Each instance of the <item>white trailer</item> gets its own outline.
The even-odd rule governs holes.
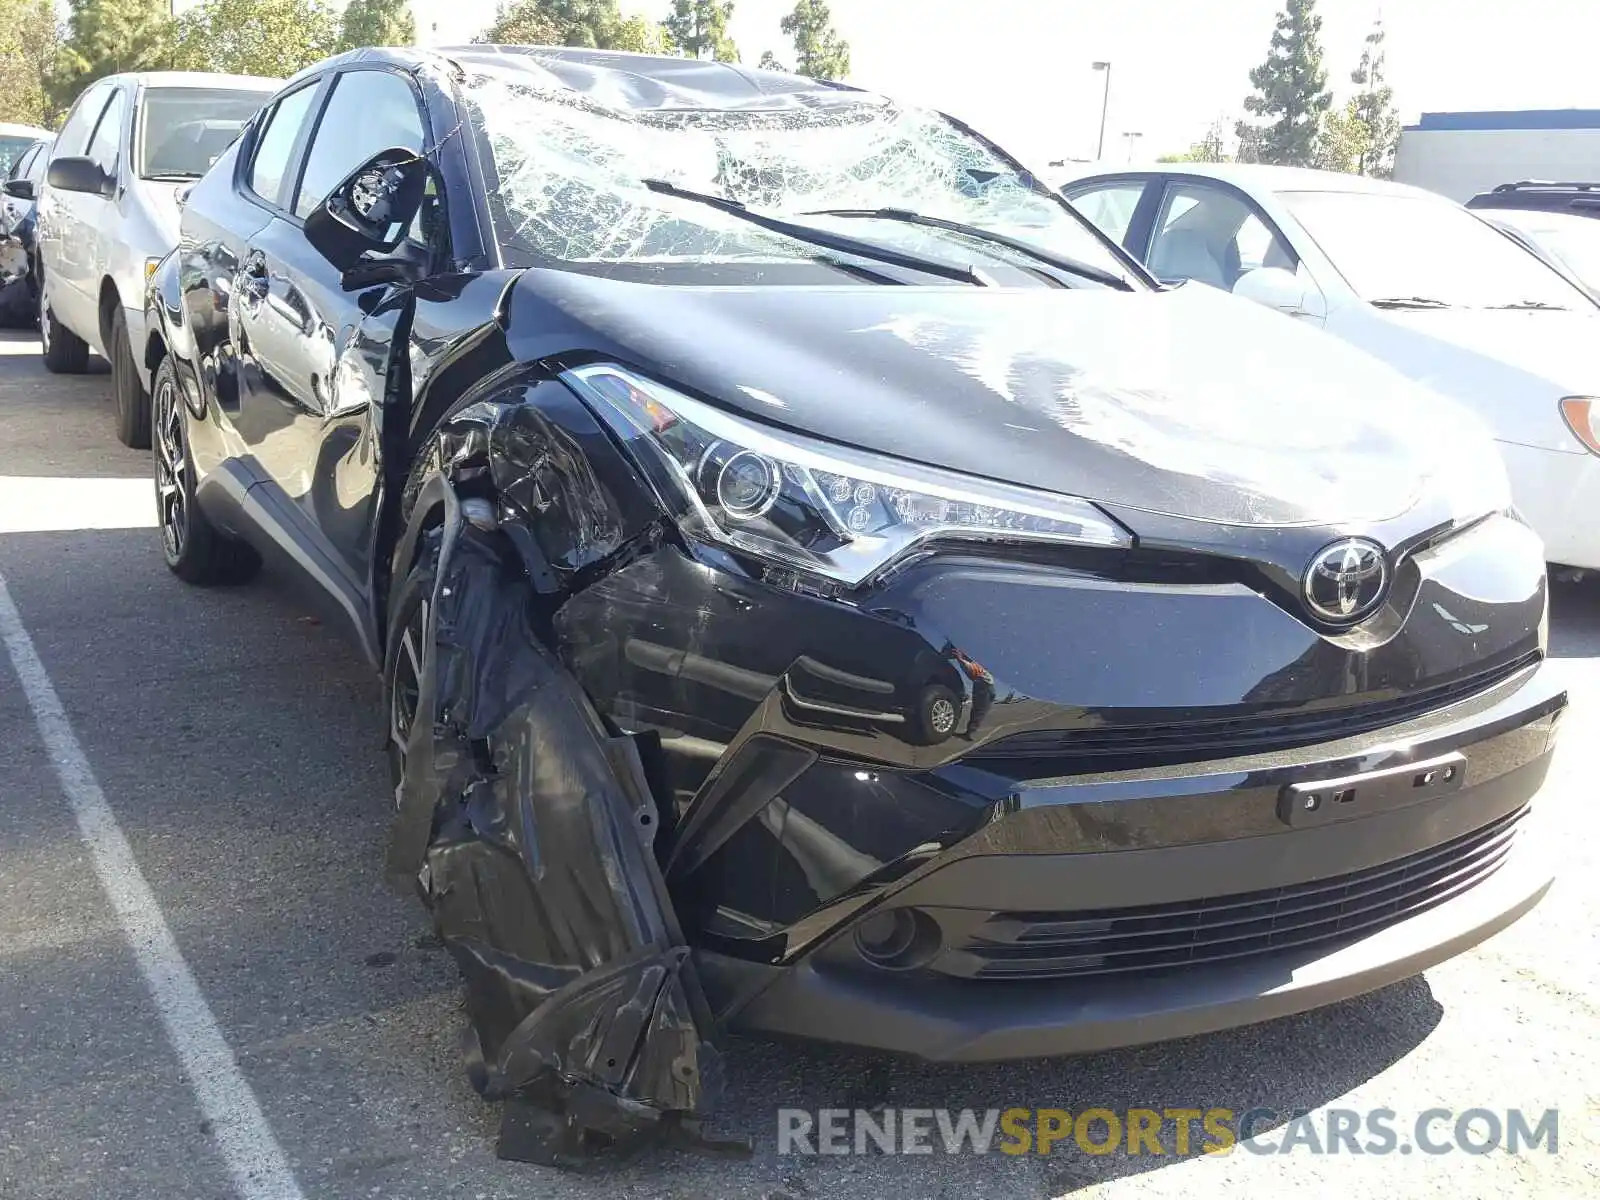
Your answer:
[[[1394,180],[1430,189],[1461,202],[1504,183],[1526,180],[1600,182],[1600,109],[1559,109],[1547,110],[1424,113],[1417,124],[1403,128],[1396,157]]]

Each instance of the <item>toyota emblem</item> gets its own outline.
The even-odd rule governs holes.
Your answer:
[[[1372,540],[1361,538],[1346,538],[1328,545],[1314,556],[1303,578],[1303,591],[1307,606],[1315,616],[1329,623],[1348,624],[1360,620],[1377,608],[1386,594],[1389,578],[1388,564],[1383,548]]]

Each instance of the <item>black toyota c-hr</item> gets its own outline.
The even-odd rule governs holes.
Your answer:
[[[194,584],[239,579],[270,555],[309,575],[338,603],[384,680],[397,794],[387,870],[419,891],[465,976],[483,1090],[508,1099],[509,1152],[549,1158],[689,1119],[706,1106],[723,1029],[775,1031],[953,1061],[1068,1053],[1203,1032],[1306,1009],[1406,977],[1473,945],[1534,907],[1549,883],[1535,804],[1566,697],[1544,671],[1546,588],[1541,543],[1511,509],[1496,452],[1467,416],[1316,330],[1195,284],[1164,289],[1005,153],[957,121],[845,87],[722,64],[587,51],[479,47],[349,53],[294,78],[188,196],[179,245],[150,289],[157,498],[167,563]]]

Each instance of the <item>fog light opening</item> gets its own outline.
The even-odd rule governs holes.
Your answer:
[[[856,948],[863,959],[875,966],[893,970],[908,970],[923,966],[935,956],[940,948],[941,934],[937,924],[923,912],[914,908],[879,909],[856,924],[853,932]]]

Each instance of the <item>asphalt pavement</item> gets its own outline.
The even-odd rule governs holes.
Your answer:
[[[574,1174],[501,1161],[493,1153],[497,1114],[468,1087],[460,1062],[461,987],[416,901],[385,886],[380,866],[389,806],[377,681],[345,638],[285,577],[217,591],[187,588],[163,568],[153,527],[149,456],[115,443],[107,374],[56,378],[43,372],[35,340],[0,340],[0,573],[38,670],[17,671],[18,638],[0,658],[0,1198],[344,1197],[941,1197],[1152,1196],[1449,1197],[1600,1196],[1600,867],[1591,766],[1600,747],[1600,582],[1559,586],[1553,603],[1552,650],[1574,700],[1545,800],[1558,830],[1559,883],[1534,914],[1478,949],[1418,978],[1319,1012],[1209,1037],[1069,1060],[958,1068],[911,1063],[814,1046],[736,1040],[727,1045],[728,1093],[713,1130],[756,1139],[748,1161],[666,1149]],[[1557,1152],[1325,1154],[1091,1155],[1069,1146],[1051,1155],[779,1156],[776,1109],[874,1106],[934,1108],[1267,1108],[1276,1112],[1393,1109],[1402,1128],[1427,1108],[1560,1111]],[[216,1106],[256,1117],[219,1131]],[[39,719],[45,693],[59,698],[59,719]]]

